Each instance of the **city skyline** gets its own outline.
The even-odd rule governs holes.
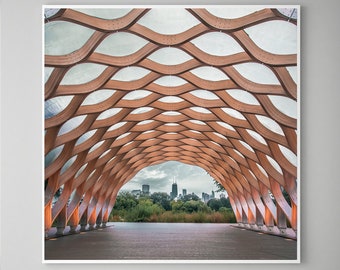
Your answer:
[[[186,189],[188,194],[194,193],[200,197],[204,191],[209,194],[217,189],[212,177],[203,169],[197,166],[194,166],[175,161],[170,161],[147,167],[138,172],[132,179],[121,188],[121,191],[127,191],[138,190],[142,188],[142,185],[150,185],[150,193],[159,192],[165,192],[169,194],[172,190],[172,185],[174,181],[177,183],[179,196],[183,189]]]

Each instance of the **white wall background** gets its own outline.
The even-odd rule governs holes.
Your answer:
[[[42,264],[42,210],[41,205],[42,197],[41,186],[43,167],[41,158],[42,148],[42,84],[43,76],[41,71],[42,59],[42,26],[41,22],[42,4],[76,4],[80,1],[45,1],[3,0],[0,5],[1,15],[1,186],[1,247],[0,270],[35,269],[109,269],[159,269],[160,265],[46,265]],[[340,5],[337,0],[313,1],[302,0],[298,1],[271,1],[271,4],[300,4],[302,17],[301,30],[301,71],[302,77],[301,108],[301,179],[302,211],[301,234],[301,264],[287,265],[275,265],[275,269],[336,269],[339,257],[339,249],[337,245],[340,239],[339,231],[340,217],[338,213],[338,195],[340,191],[339,176],[336,170],[339,166],[339,125],[336,116],[338,115],[339,87],[336,83],[339,77],[340,45],[338,26],[340,25],[338,12]],[[185,268],[205,269],[209,267],[219,269],[272,269],[274,265],[248,265],[244,264],[226,265],[175,265],[163,265],[162,269]],[[191,1],[143,1],[142,4],[249,4],[249,1]],[[80,4],[112,4],[113,1],[84,1]],[[141,4],[141,1],[117,0],[115,4]],[[258,5],[264,3],[256,1]]]

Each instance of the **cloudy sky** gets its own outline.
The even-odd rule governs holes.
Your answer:
[[[182,195],[182,189],[187,189],[188,194],[193,192],[201,198],[203,192],[210,194],[212,190],[216,190],[217,188],[212,179],[205,170],[199,167],[189,165],[175,161],[169,161],[158,165],[147,167],[137,173],[138,174],[120,189],[123,191],[128,191],[142,189],[142,185],[146,184],[150,185],[150,192],[165,192],[170,194],[173,181],[176,180],[178,187],[178,193]]]

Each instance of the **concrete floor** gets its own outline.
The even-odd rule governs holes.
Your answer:
[[[132,260],[281,260],[294,262],[297,258],[297,242],[293,240],[234,227],[229,224],[199,224],[177,223],[108,223],[109,227],[83,233],[45,240],[45,258],[46,262],[53,260],[121,260],[125,261]]]

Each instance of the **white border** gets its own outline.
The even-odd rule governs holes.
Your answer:
[[[42,107],[41,111],[42,119],[42,127],[44,127],[44,46],[45,42],[44,33],[44,9],[47,8],[103,8],[208,8],[206,7],[213,8],[224,6],[233,7],[248,6],[246,7],[273,8],[297,8],[297,71],[298,75],[297,92],[298,96],[297,101],[298,110],[297,117],[298,126],[297,124],[297,175],[298,183],[297,187],[298,197],[298,206],[297,245],[297,260],[45,260],[45,241],[44,218],[44,184],[41,184],[42,195],[41,199],[42,203],[42,263],[45,264],[161,264],[215,264],[297,264],[301,263],[301,179],[301,145],[300,141],[301,137],[301,80],[301,50],[301,35],[300,31],[301,23],[301,18],[300,5],[230,5],[211,5],[207,4],[201,5],[188,5],[182,4],[184,5],[42,5],[42,14],[41,18],[42,22],[42,61],[41,66],[42,78],[41,97]],[[44,130],[42,130],[42,157],[44,157]],[[42,172],[44,171],[44,162],[42,162]],[[44,177],[42,173],[42,182],[44,183]]]
[[[297,258],[300,263],[301,261],[301,204],[301,73],[301,31],[300,33],[301,27],[301,17],[300,6],[297,6],[297,50],[298,48],[297,55],[297,107],[298,105],[297,112],[298,117],[297,120],[297,158],[297,183],[298,203],[298,207],[297,205],[298,210],[297,216],[298,220],[297,229]]]

